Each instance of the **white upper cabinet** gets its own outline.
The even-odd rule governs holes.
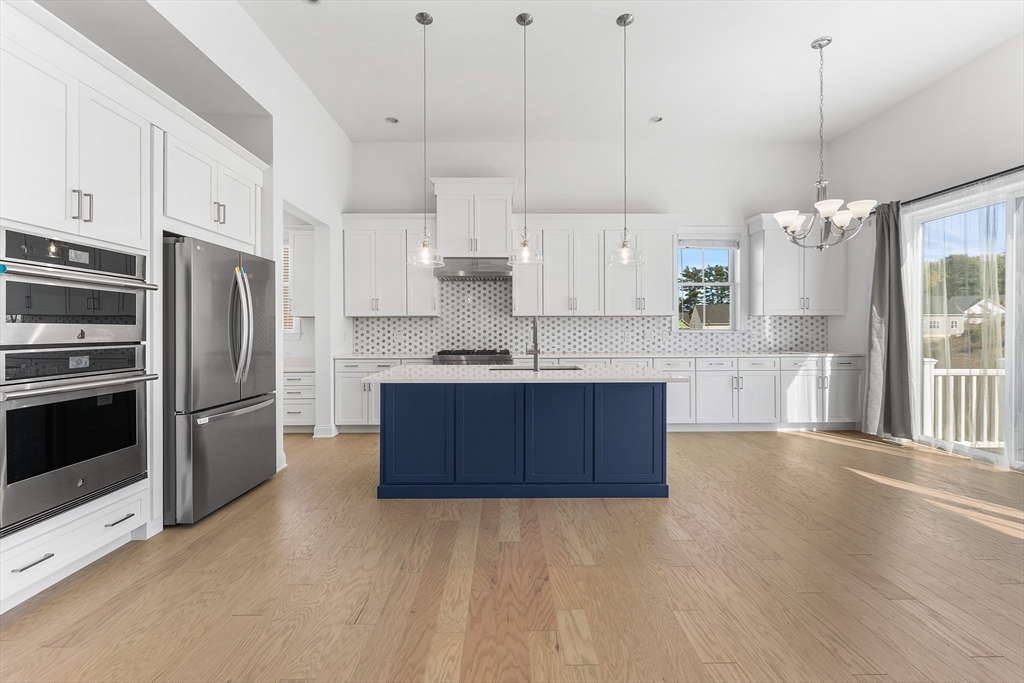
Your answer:
[[[544,266],[540,265],[532,266],[514,266],[512,276],[512,316],[537,316],[543,314],[543,286]],[[538,235],[533,239],[539,239]]]
[[[440,253],[446,257],[507,257],[511,250],[512,198],[517,182],[515,178],[431,178],[437,198],[437,235]]]
[[[407,287],[407,316],[440,316],[440,304],[439,281],[433,276],[433,268],[406,265]],[[420,247],[422,240],[422,228],[418,229],[411,228],[406,231],[407,237],[407,253],[411,254]],[[434,226],[428,223],[428,230],[434,233]]]
[[[407,231],[398,229],[383,229],[379,230],[344,230],[344,285],[345,315],[352,317],[396,316],[406,315],[406,260]]]
[[[119,244],[142,247],[148,244],[150,197],[150,127],[148,122],[101,94],[82,84],[80,88],[80,132],[79,181],[83,194],[83,204],[80,234]]]
[[[245,163],[237,159],[237,168],[233,168],[211,154],[199,150],[166,133],[164,148],[164,187],[163,212],[166,217],[206,230],[218,233],[230,239],[250,245],[255,243],[258,209],[258,184],[255,180],[255,169],[250,169],[248,173],[240,170]]]
[[[543,292],[543,314],[551,316],[567,316],[573,314],[573,298],[574,294],[573,271],[573,231],[545,230],[543,234],[543,248],[542,253],[544,257]]]
[[[296,317],[315,317],[315,234],[311,231],[293,232],[289,239],[290,258],[289,289],[291,300],[291,316]]]
[[[664,316],[676,315],[676,236],[674,232],[653,230],[633,233],[634,245],[639,249],[645,260],[645,265],[638,268],[605,266],[604,281],[604,315],[620,316],[639,315]],[[607,253],[621,244],[621,230],[606,230],[604,240]]]
[[[544,271],[543,276],[543,314],[547,316],[563,316],[572,315],[599,316],[603,314],[604,251],[602,234],[598,231],[543,230]]]
[[[750,235],[751,269],[751,315],[843,315],[846,311],[846,284],[847,256],[845,243],[820,251],[802,248],[792,243],[770,214],[760,214],[747,221]]]
[[[598,231],[588,232],[576,231],[574,235],[573,252],[574,287],[573,315],[598,316],[603,314],[604,251],[602,234]]]
[[[0,217],[70,233],[78,233],[78,205],[80,191],[72,198],[72,190],[78,190],[78,81],[5,38],[0,38],[0,178]]]
[[[0,42],[0,101],[0,217],[48,229],[85,236],[130,247],[145,248],[149,243],[149,220],[150,124],[139,116],[4,38]]]

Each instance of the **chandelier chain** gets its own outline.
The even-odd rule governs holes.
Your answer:
[[[824,68],[823,47],[818,48],[819,56],[819,181],[824,181],[824,77],[823,72]]]

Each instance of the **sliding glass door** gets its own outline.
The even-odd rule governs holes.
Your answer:
[[[1020,395],[1014,396],[1015,372],[1020,373],[1018,348],[1023,341],[1014,325],[1019,315],[1015,314],[1018,262],[1019,208],[1022,192],[1020,174],[993,179],[904,208],[902,224],[910,233],[905,243],[912,247],[905,252],[910,272],[911,343],[919,346],[912,354],[920,365],[913,369],[918,393],[915,412],[920,441],[1006,466],[1019,457],[1012,440]]]

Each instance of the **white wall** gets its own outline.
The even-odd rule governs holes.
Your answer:
[[[280,262],[283,239],[283,202],[287,200],[340,237],[341,215],[352,195],[352,142],[239,4],[233,0],[206,2],[191,0],[149,0],[155,8],[273,116],[273,186],[265,188],[273,221],[273,231],[264,226],[265,241],[262,251]],[[350,339],[341,310],[341,280],[339,272],[336,283],[328,279],[326,286],[338,296],[318,297],[317,317],[331,322],[317,329],[317,348],[322,350],[317,361],[317,396],[318,424],[332,424],[331,351],[341,352]],[[283,337],[278,333],[278,366],[283,364]],[[283,453],[283,441],[279,432],[279,453]],[[336,315],[329,307],[335,302],[338,308]],[[324,278],[332,278],[333,274],[325,271]],[[277,424],[281,424],[281,404]],[[323,316],[319,302],[324,301]],[[281,312],[279,296],[277,316]]]
[[[1024,34],[1019,34],[837,139],[828,146],[830,188],[832,196],[848,199],[873,198],[880,202],[903,201],[1024,164]],[[848,316],[829,319],[830,349],[838,351],[866,351],[867,329],[875,236],[864,231],[849,243]]]
[[[813,202],[813,182],[816,178],[816,143],[789,143],[714,145],[695,143],[687,146],[630,145],[629,152],[629,212],[682,215],[687,225],[744,227],[745,219],[757,213]],[[622,143],[567,144],[530,143],[528,196],[530,213],[616,213],[622,210]],[[353,147],[354,188],[349,212],[421,212],[423,197],[422,145],[417,143],[355,143]],[[517,143],[431,143],[428,147],[428,177],[522,177],[522,145]],[[514,198],[516,214],[522,212],[522,181]],[[433,187],[428,189],[429,211],[434,211]]]

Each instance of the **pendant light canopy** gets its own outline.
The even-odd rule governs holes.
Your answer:
[[[613,267],[639,267],[644,265],[643,255],[633,247],[627,225],[627,97],[626,48],[626,28],[633,23],[634,17],[630,14],[623,14],[618,17],[615,23],[623,29],[623,227],[620,246],[613,250],[608,256],[607,265]]]
[[[407,263],[411,266],[429,268],[436,268],[444,265],[443,259],[437,252],[436,246],[432,242],[431,237],[427,224],[427,168],[426,105],[426,27],[434,21],[430,13],[422,12],[415,16],[416,21],[423,26],[423,193],[423,228],[420,246],[415,249],[410,253]]]
[[[527,12],[517,16],[516,20],[519,25],[523,27],[524,66],[524,108],[524,145],[523,150],[524,162],[523,185],[523,204],[524,208],[523,217],[524,223],[523,230],[518,243],[513,249],[507,264],[511,266],[522,266],[543,265],[543,259],[539,250],[531,244],[530,235],[527,228],[527,81],[527,27],[533,23],[533,16]]]
[[[827,181],[824,177],[824,100],[823,49],[832,43],[832,37],[824,36],[814,40],[810,46],[819,52],[819,179],[815,183],[817,199],[811,221],[804,225],[807,217],[798,210],[789,210],[775,213],[774,218],[786,233],[791,242],[803,248],[822,250],[840,243],[854,236],[859,230],[877,202],[873,200],[861,200],[848,202],[846,209],[841,209],[844,199],[827,199]],[[811,239],[811,235],[817,233],[816,239]]]

